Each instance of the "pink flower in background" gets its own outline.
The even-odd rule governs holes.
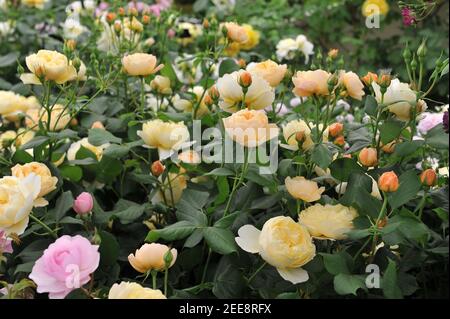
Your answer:
[[[96,17],[100,17],[103,13],[107,11],[109,7],[109,4],[105,2],[101,2],[98,6],[95,11],[95,15]]]
[[[167,32],[167,36],[170,38],[174,38],[176,35],[176,31],[172,29],[169,29]]]
[[[443,123],[443,114],[441,113],[429,113],[427,112],[423,114],[423,118],[419,121],[418,128],[418,129],[421,134],[425,134],[430,130],[436,126],[441,123]]]
[[[403,24],[406,26],[410,26],[414,24],[415,24],[416,20],[415,19],[414,12],[409,8],[403,8],[401,12],[403,19]]]
[[[4,253],[12,253],[13,251],[11,243],[12,243],[12,240],[6,237],[4,231],[0,231],[0,255],[2,255]]]
[[[41,257],[36,262],[29,277],[37,284],[37,293],[49,293],[49,299],[60,299],[64,298],[73,290],[79,288],[90,281],[90,276],[99,266],[100,255],[98,251],[99,245],[93,245],[84,237],[77,235],[73,237],[65,235],[59,238],[46,249]]]
[[[149,6],[146,4],[142,2],[133,2],[133,1],[128,3],[128,8],[131,9],[135,9],[139,12],[143,12],[144,10],[148,10]]]
[[[73,206],[73,208],[77,214],[82,215],[87,214],[91,212],[93,208],[93,198],[91,194],[86,192],[82,192],[75,200]]]

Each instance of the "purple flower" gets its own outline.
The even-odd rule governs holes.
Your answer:
[[[443,117],[443,123],[444,129],[447,134],[449,133],[449,115],[448,111],[445,111]]]
[[[433,128],[439,124],[443,122],[443,114],[441,113],[431,113],[427,112],[423,114],[423,118],[419,121],[418,128],[418,129],[421,134],[425,134]]]
[[[13,251],[12,246],[11,244],[12,240],[7,238],[5,235],[4,231],[0,231],[0,255],[2,255],[4,253],[12,253]]]
[[[416,20],[414,14],[414,12],[409,8],[403,8],[401,12],[403,19],[403,24],[406,26],[410,26],[414,24],[415,24]]]

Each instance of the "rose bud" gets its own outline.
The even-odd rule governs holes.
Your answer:
[[[151,170],[152,174],[156,177],[158,177],[164,172],[165,168],[165,167],[159,160],[154,162],[153,162],[151,166]]]
[[[383,152],[389,154],[393,153],[395,150],[396,145],[396,141],[395,140],[387,144],[382,147]]]
[[[303,142],[305,139],[305,135],[304,131],[299,131],[295,134],[295,138],[298,143],[303,143]]]
[[[241,68],[245,68],[247,64],[245,60],[241,58],[241,59],[238,60],[237,63]]]
[[[214,103],[213,99],[207,94],[208,95],[205,95],[203,100],[206,106],[208,106],[208,107],[213,105]]]
[[[372,167],[377,165],[378,164],[377,151],[375,148],[365,148],[360,151],[358,158],[360,163],[365,166],[368,167]]]
[[[79,215],[83,215],[87,214],[91,212],[93,208],[93,198],[91,194],[86,192],[83,192],[76,198],[73,204],[73,208],[75,212]]]
[[[240,75],[239,80],[239,84],[244,88],[248,88],[252,83],[252,77],[250,73],[246,71],[243,71]]]
[[[100,129],[105,129],[104,124],[103,126],[102,122],[98,121],[96,121],[92,124],[91,129],[95,129],[94,128]]]
[[[142,22],[145,26],[146,25],[150,23],[150,16],[148,15],[144,15],[142,18]]]
[[[337,49],[331,49],[328,53],[328,57],[332,59],[334,59],[338,56],[339,52],[339,50]]]
[[[210,25],[209,20],[205,18],[203,21],[202,26],[203,24],[203,28],[208,29]]]
[[[117,16],[115,13],[111,12],[106,15],[106,19],[108,23],[112,23],[114,20],[115,22],[115,20]]]
[[[70,51],[74,51],[76,47],[76,41],[73,39],[69,39],[68,41],[67,39],[66,46]]]
[[[371,86],[373,82],[377,82],[378,80],[378,75],[374,73],[370,72],[368,72],[365,76],[360,79],[368,86]]]
[[[345,139],[343,135],[339,135],[341,136],[336,137],[334,141],[334,144],[340,146],[344,146],[345,144]]]
[[[214,84],[210,89],[209,87],[208,94],[213,100],[217,100],[220,96],[220,94],[216,86]]]
[[[337,137],[342,134],[343,130],[344,127],[342,123],[333,123],[333,124],[329,126],[329,134],[333,137]]]
[[[398,190],[399,186],[399,181],[397,176],[393,171],[389,171],[382,174],[378,180],[378,185],[380,190],[384,192],[394,192]]]
[[[126,13],[124,8],[122,7],[121,6],[118,10],[119,15],[121,16],[125,16]]]
[[[427,169],[421,173],[420,178],[421,181],[423,185],[430,186],[430,187],[436,185],[437,181],[437,176],[436,172],[433,169],[429,168],[431,169]]]

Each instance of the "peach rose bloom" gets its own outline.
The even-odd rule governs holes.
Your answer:
[[[314,95],[329,95],[328,86],[328,81],[331,76],[331,74],[323,70],[316,70],[312,71],[299,71],[293,76],[292,80],[295,86],[293,90],[294,94],[300,97],[308,97]]]
[[[340,77],[340,81],[343,86],[344,86],[346,91],[348,95],[349,96],[357,100],[362,100],[362,98],[365,94],[364,90],[364,86],[360,79],[358,75],[353,72],[341,72]]]
[[[248,38],[247,30],[242,26],[236,23],[232,22],[228,22],[223,24],[223,25],[227,30],[227,36],[231,41],[244,44],[243,43],[247,42]]]
[[[279,130],[276,124],[270,124],[264,111],[244,109],[233,114],[227,118],[223,119],[224,126],[227,133],[233,140],[242,145],[248,147],[256,147],[278,136],[278,132]]]
[[[174,248],[170,249],[168,246],[160,244],[154,243],[149,244],[144,244],[140,249],[136,250],[135,254],[129,254],[128,259],[133,268],[142,273],[145,273],[151,270],[156,270],[160,271],[165,269],[166,267],[164,259],[164,255],[170,250],[173,256],[171,264],[170,263],[169,268],[174,264],[177,258],[177,250]]]
[[[286,188],[290,195],[296,199],[300,199],[306,202],[313,202],[321,199],[321,194],[325,191],[325,187],[321,187],[319,188],[317,182],[308,180],[301,176],[298,176],[293,178],[289,177],[285,178],[285,184]]]
[[[42,197],[48,194],[52,191],[56,189],[56,185],[58,181],[57,177],[52,176],[50,169],[44,164],[37,162],[31,162],[23,165],[17,164],[11,169],[12,175],[19,178],[24,178],[33,173],[38,176],[40,176],[41,186],[39,197]]]
[[[122,63],[124,71],[129,75],[134,76],[147,76],[155,73],[162,69],[164,66],[163,64],[157,65],[157,59],[154,55],[143,53],[136,53],[127,55],[122,58]]]
[[[266,60],[266,61],[258,63],[251,62],[247,67],[246,70],[252,74],[255,74],[261,77],[269,83],[273,87],[278,86],[283,79],[285,75],[287,70],[287,64],[280,65],[275,62],[271,60]]]

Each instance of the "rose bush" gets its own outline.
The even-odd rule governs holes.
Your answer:
[[[448,46],[440,40],[448,37],[448,22],[435,25],[449,5],[440,1],[401,2],[401,8],[386,1],[304,1],[304,7],[288,1],[195,1],[192,12],[180,11],[176,1],[0,1],[0,277],[0,298],[84,298],[117,299],[215,298],[427,298],[448,296],[448,275],[442,271],[448,268]],[[380,18],[380,29],[366,29],[365,20]],[[419,30],[415,39],[411,39],[411,23]],[[391,23],[402,20],[408,26],[392,27]],[[322,23],[325,15],[333,23]]]

